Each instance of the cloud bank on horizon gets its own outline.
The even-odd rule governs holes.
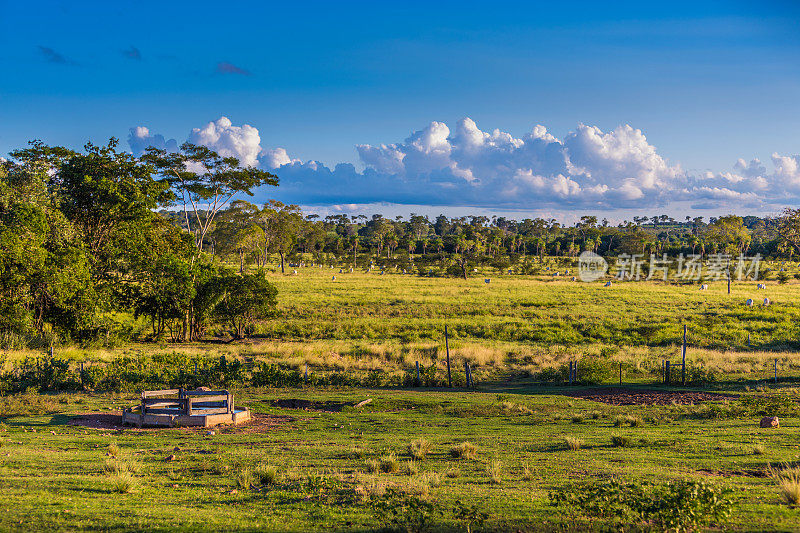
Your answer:
[[[624,124],[606,133],[596,127],[582,124],[561,139],[552,136],[542,124],[519,138],[500,130],[482,131],[470,117],[459,120],[452,129],[446,123],[434,121],[401,142],[381,145],[362,144],[355,146],[363,171],[351,163],[340,163],[331,168],[317,161],[299,161],[281,147],[262,148],[258,129],[246,124],[236,127],[226,116],[191,131],[187,141],[214,149],[223,156],[235,156],[246,166],[259,166],[280,176],[279,194],[273,188],[265,194],[302,205],[369,204],[380,203],[506,209],[612,210],[663,207],[680,201],[695,209],[743,209],[763,211],[800,203],[800,155],[771,155],[773,170],[769,172],[759,160],[737,160],[730,171],[690,173],[659,155],[640,130]],[[148,145],[175,151],[178,143],[141,126],[130,129],[128,141],[133,154],[141,154]]]

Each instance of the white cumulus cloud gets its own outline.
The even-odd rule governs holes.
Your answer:
[[[626,124],[609,131],[581,123],[560,140],[539,123],[519,137],[498,129],[483,131],[471,118],[463,118],[451,126],[436,120],[399,142],[384,144],[358,144],[355,148],[364,171],[358,171],[352,163],[341,163],[331,168],[315,160],[304,162],[292,157],[284,147],[261,148],[258,129],[249,125],[234,126],[228,118],[222,117],[190,132],[188,141],[210,147],[224,156],[235,156],[246,166],[256,165],[276,173],[281,179],[280,189],[268,192],[294,204],[339,206],[387,203],[415,205],[470,206],[478,208],[567,209],[571,210],[663,207],[676,200],[708,208],[760,207],[800,203],[800,156],[773,154],[771,172],[757,159],[738,159],[729,171],[688,173],[680,165],[669,161],[650,144],[642,131]],[[140,153],[144,145],[175,146],[175,141],[151,134],[146,127],[132,128],[129,140],[133,153]]]
[[[255,166],[262,150],[260,144],[260,137],[258,129],[249,125],[233,126],[231,120],[223,116],[217,120],[207,123],[204,127],[192,129],[188,139],[191,143],[208,147],[214,150],[223,157],[237,157],[243,166]]]

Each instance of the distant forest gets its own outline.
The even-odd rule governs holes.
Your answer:
[[[467,277],[474,269],[487,268],[536,275],[546,257],[570,258],[586,250],[608,257],[624,254],[732,254],[761,255],[769,259],[793,259],[800,251],[800,210],[787,208],[778,218],[728,216],[675,220],[666,215],[641,216],[614,226],[594,216],[584,216],[573,226],[542,218],[515,220],[502,217],[395,217],[304,214],[299,207],[272,200],[261,206],[243,200],[257,187],[278,186],[279,177],[262,170],[241,166],[236,158],[224,158],[207,148],[186,143],[174,154],[152,148],[139,158],[119,150],[116,138],[104,146],[88,145],[80,152],[35,141],[26,148],[14,151],[0,165],[0,341],[4,347],[43,345],[72,341],[105,343],[124,337],[130,330],[125,321],[145,316],[151,325],[150,339],[191,340],[201,339],[211,326],[224,326],[235,337],[244,336],[254,321],[270,316],[278,295],[264,273],[274,269],[283,272],[299,263],[358,268],[390,268],[411,274]]]

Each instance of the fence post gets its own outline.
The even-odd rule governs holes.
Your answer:
[[[54,351],[52,344],[49,348],[49,355],[52,359]]]
[[[419,362],[417,360],[416,363],[416,386],[418,387],[421,385],[420,374]]]
[[[620,362],[619,365],[619,385],[622,386],[622,362]]]
[[[468,363],[467,367],[468,375],[468,383],[471,388],[474,387],[474,383],[471,372],[471,368]]]
[[[577,359],[574,363],[573,372],[573,383],[577,383],[578,379],[577,380],[578,374],[578,362]]]
[[[571,385],[572,385],[573,379],[573,361],[571,361],[570,360],[569,365],[568,384]]]
[[[80,365],[80,373],[79,375],[80,379],[81,389],[84,389],[84,364],[81,360]]]
[[[666,361],[665,362],[665,384],[669,386],[670,378],[670,361],[668,360]]]
[[[448,387],[452,387],[451,367],[450,362],[449,346],[448,341],[448,336],[447,325],[445,325],[445,331],[444,329],[445,334],[446,354],[447,371],[448,377]]]
[[[304,384],[307,385],[308,383],[308,365],[306,361],[305,365],[304,378]]]
[[[778,363],[777,357],[774,361],[774,383],[777,384],[777,361]]]
[[[688,326],[684,325],[683,341],[682,352],[682,370],[681,377],[682,385],[685,385],[686,373],[686,362],[687,340],[687,327]]]

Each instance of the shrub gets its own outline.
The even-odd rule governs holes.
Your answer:
[[[579,415],[573,415],[571,418],[572,423],[580,423],[584,422],[585,419],[583,415],[577,414]]]
[[[450,455],[455,458],[470,459],[474,459],[477,455],[477,451],[476,447],[472,444],[468,442],[463,442],[460,444],[455,446],[450,449]]]
[[[752,450],[753,455],[764,455],[765,453],[765,448],[763,444],[755,444],[757,445],[753,445]]]
[[[375,459],[370,459],[372,460],[367,460],[365,464],[366,470],[369,473],[375,473],[379,471],[380,469],[380,463],[379,461]]]
[[[405,463],[404,468],[404,473],[407,475],[412,476],[417,474],[418,472],[418,468],[414,461],[410,460]]]
[[[603,481],[596,481],[567,487],[550,493],[551,504],[556,507],[565,507],[589,517],[595,517],[608,520],[618,527],[642,523],[646,525],[652,524],[662,530],[688,531],[698,526],[726,520],[730,513],[732,503],[724,497],[727,492],[701,482],[685,481],[662,484],[622,483],[615,479]]]
[[[567,436],[562,439],[566,448],[566,449],[574,451],[578,450],[582,447],[584,443],[581,439],[570,436]]]
[[[408,446],[408,453],[413,459],[418,460],[423,460],[430,450],[430,443],[423,438],[421,438],[411,441]]]

